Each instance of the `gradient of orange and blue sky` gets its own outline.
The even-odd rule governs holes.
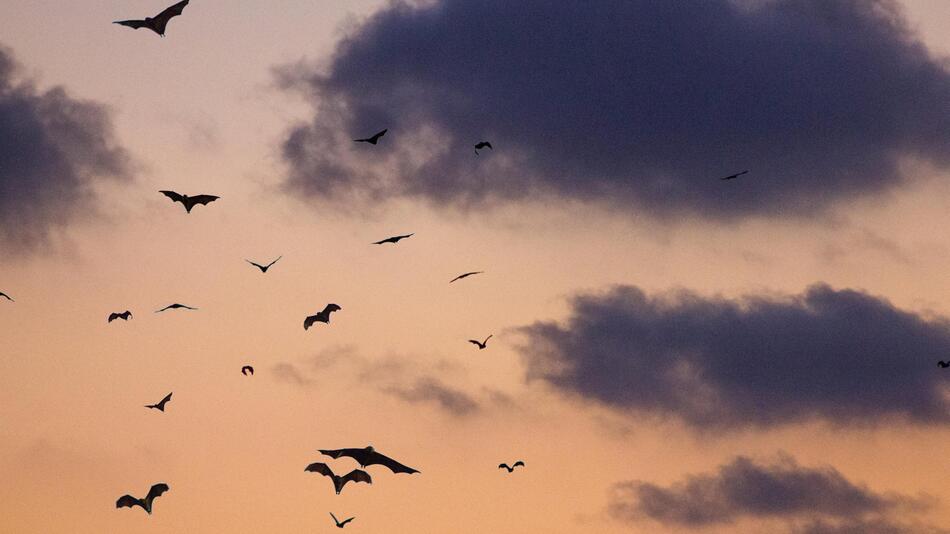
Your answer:
[[[950,5],[940,0],[766,0],[549,2],[496,0],[230,2],[193,0],[163,38],[110,23],[156,13],[167,5],[151,0],[80,2],[6,0],[0,10],[0,288],[17,301],[0,301],[0,533],[332,532],[328,512],[358,518],[346,528],[356,532],[497,533],[936,533],[950,526],[950,468],[943,459],[950,434],[950,374],[935,365],[950,358],[950,181]],[[305,465],[326,459],[339,473],[353,462],[318,457],[317,449],[368,445],[422,471],[419,475],[395,475],[370,467],[374,485],[350,485],[339,496]],[[122,493],[143,494],[159,480],[170,485],[152,513],[113,507]],[[187,214],[159,190],[221,195],[221,200]],[[329,324],[302,330],[303,319],[332,301],[343,306]],[[284,256],[265,276],[243,260],[267,261]],[[388,127],[378,147],[351,142]],[[416,235],[393,246],[368,243],[410,231]],[[528,465],[509,476],[495,466],[520,459]],[[133,320],[106,324],[108,313],[128,309]],[[165,414],[144,409],[174,391]],[[198,311],[151,313],[175,301]],[[450,278],[474,269],[486,273],[448,285]],[[495,334],[484,352],[466,342]],[[495,147],[476,156],[471,145],[483,139]],[[746,169],[750,173],[725,183],[718,178]],[[258,369],[252,379],[239,374],[246,363]]]

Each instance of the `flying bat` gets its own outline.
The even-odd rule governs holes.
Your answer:
[[[149,514],[151,514],[154,499],[160,496],[165,492],[169,490],[169,486],[164,483],[159,483],[152,486],[145,498],[139,499],[127,494],[119,498],[116,502],[116,508],[140,506]]]
[[[261,265],[252,261],[245,259],[245,261],[254,266],[260,269],[262,273],[266,273],[268,269],[280,260],[283,257],[281,256],[266,265]]]
[[[479,350],[482,350],[486,348],[488,339],[489,339],[494,335],[490,335],[482,342],[477,341],[479,340],[471,340],[473,339],[468,340],[469,342],[474,344],[478,346]]]
[[[187,195],[183,195],[173,191],[163,190],[159,192],[171,199],[174,202],[181,202],[188,213],[197,205],[206,205],[220,198],[217,196],[204,194],[191,197]]]
[[[470,272],[462,274],[451,280],[449,283],[453,283],[455,281],[474,275],[483,273],[483,271],[480,271],[476,272]]]
[[[157,409],[160,411],[164,412],[164,409],[167,402],[171,400],[172,393],[167,394],[161,401],[155,404],[149,405],[144,406],[150,409]]]
[[[188,4],[190,0],[184,0],[166,9],[154,17],[147,17],[143,20],[132,20],[114,21],[114,23],[136,29],[145,27],[153,31],[162,37],[164,37],[166,27],[171,18],[182,14],[183,10]]]
[[[345,525],[355,519],[355,517],[353,517],[346,519],[342,522],[337,519],[335,515],[331,512],[330,514],[333,519],[335,523],[337,528],[344,528]]]
[[[2,292],[0,292],[0,297],[6,298],[8,300],[12,302],[15,302],[13,298]]]
[[[938,367],[942,368],[946,368],[950,367],[950,362],[940,361],[938,361]]]
[[[250,365],[246,365],[241,368],[241,373],[246,376],[251,375],[249,376],[253,376],[254,372],[254,368]]]
[[[478,150],[485,148],[488,148],[489,150],[493,150],[491,143],[487,141],[482,141],[474,145],[475,150],[475,154],[478,155]]]
[[[344,456],[353,458],[358,462],[361,467],[378,464],[387,467],[394,473],[420,473],[416,469],[406,466],[386,456],[379,453],[371,446],[363,448],[351,448],[335,450],[319,450],[321,454],[334,458],[339,458]]]
[[[744,170],[744,171],[734,174],[721,178],[721,180],[731,180],[736,178],[749,172],[748,170]]]
[[[414,232],[409,234],[396,236],[391,237],[372,243],[373,244],[379,245],[387,243],[391,243],[395,244],[399,241],[403,239],[408,238],[414,235]]]
[[[167,306],[155,312],[156,313],[162,312],[171,309],[180,309],[197,310],[198,308],[191,307],[186,305],[176,303]]]
[[[372,485],[372,479],[368,473],[359,469],[355,469],[343,476],[338,476],[324,463],[312,463],[305,468],[305,471],[318,473],[331,478],[337,495],[339,495],[347,482],[365,482]]]
[[[509,466],[505,463],[499,464],[498,468],[501,469],[505,469],[510,473],[514,471],[516,467],[520,466],[524,467],[525,466],[524,462],[519,460],[520,461],[515,462],[512,466]]]
[[[339,305],[330,303],[332,304],[327,304],[323,310],[314,315],[306,317],[304,324],[304,329],[307,330],[316,322],[330,323],[330,313],[343,309]]]
[[[385,129],[381,131],[368,138],[359,139],[355,139],[354,142],[363,142],[371,144],[376,145],[381,137],[385,135],[388,130],[389,129]]]
[[[121,319],[127,321],[132,317],[132,313],[128,310],[121,313],[111,313],[108,318],[108,324],[117,319]]]

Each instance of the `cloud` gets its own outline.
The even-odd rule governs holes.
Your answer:
[[[527,340],[520,349],[529,380],[542,380],[560,391],[609,406],[625,413],[675,417],[697,430],[729,430],[752,426],[768,427],[815,419],[838,425],[852,424],[875,425],[887,419],[920,424],[943,425],[950,421],[948,383],[935,364],[950,353],[950,323],[944,318],[928,318],[898,309],[885,300],[854,290],[836,290],[818,283],[797,296],[750,296],[734,300],[701,296],[686,290],[652,297],[633,286],[619,286],[602,295],[580,295],[572,300],[572,315],[566,325],[543,321],[520,328]]]
[[[129,177],[129,163],[127,153],[114,142],[110,115],[106,108],[95,102],[75,99],[61,86],[40,93],[31,83],[17,79],[18,68],[10,51],[0,46],[0,138],[3,142],[0,146],[0,243],[6,250],[29,251],[47,244],[52,234],[77,219],[94,212],[94,182],[101,177],[125,179]]]
[[[480,406],[470,395],[461,391],[447,386],[438,379],[431,377],[423,377],[416,380],[412,386],[408,388],[400,386],[389,386],[382,390],[410,403],[431,403],[446,411],[458,416],[465,416],[470,415],[479,410]]]
[[[292,364],[284,362],[273,365],[272,371],[276,375],[277,380],[302,386],[307,386],[313,384],[314,381],[310,378],[304,375],[297,367]]]
[[[898,495],[878,493],[848,480],[832,467],[811,468],[799,466],[793,458],[783,455],[772,465],[763,465],[740,455],[713,474],[691,475],[667,488],[638,480],[616,484],[609,508],[611,515],[620,520],[634,522],[649,519],[668,526],[678,526],[690,529],[733,524],[742,520],[783,520],[792,532],[814,534],[858,532],[872,533],[902,533],[921,532],[905,525],[901,516],[911,512],[920,512],[924,507],[919,501]]]
[[[890,0],[774,0],[763,2],[712,0],[700,4],[646,0],[605,0],[593,5],[585,2],[436,0],[422,3],[392,2],[346,35],[324,66],[297,64],[278,69],[279,84],[303,93],[315,110],[312,120],[291,129],[282,144],[290,192],[328,200],[409,197],[462,206],[545,195],[599,202],[636,213],[670,216],[691,213],[720,220],[762,213],[810,214],[838,201],[887,191],[908,181],[899,168],[904,158],[917,158],[945,168],[950,162],[950,72],[942,60],[934,57],[908,27],[897,2]],[[351,142],[384,128],[391,130],[376,147]],[[496,149],[475,157],[473,143],[490,139]],[[717,178],[748,168],[752,173],[732,183]]]

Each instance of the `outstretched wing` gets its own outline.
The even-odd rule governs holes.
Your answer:
[[[130,495],[126,494],[119,498],[116,502],[116,508],[127,507],[142,506],[141,502],[136,498]]]
[[[159,34],[164,34],[167,24],[171,18],[182,14],[183,10],[188,4],[190,0],[182,0],[182,1],[166,9],[154,17],[155,26]]]
[[[507,463],[501,463],[503,464],[499,464],[498,467],[500,469],[505,469],[509,471],[510,471],[513,469],[506,464]]]
[[[174,202],[180,202],[184,204],[184,197],[176,192],[172,191],[164,190],[158,191],[169,198]]]
[[[309,316],[305,318],[304,325],[304,329],[307,330],[317,321],[318,317],[319,316],[315,315],[313,316]]]
[[[413,468],[404,465],[386,456],[374,451],[372,452],[365,452],[367,457],[366,461],[361,463],[364,465],[370,465],[377,464],[382,465],[390,469],[394,473],[418,473],[419,471]]]
[[[339,305],[330,303],[331,304],[327,304],[323,311],[321,313],[327,317],[327,320],[329,320],[329,314],[332,312],[339,311],[342,309]]]
[[[254,266],[258,268],[263,271],[265,270],[265,267],[259,264],[246,259],[245,260],[245,261]]]
[[[120,317],[120,314],[116,313],[110,313],[109,317],[108,318],[108,322],[110,323]]]
[[[330,450],[319,450],[320,453],[335,459],[342,457],[352,457],[358,461],[362,458],[362,453],[366,453],[365,449],[351,448],[346,449]]]
[[[282,257],[282,255],[281,255],[266,266],[266,268],[269,268],[278,262]]]
[[[474,340],[470,339],[469,342],[476,345],[480,347],[482,346],[482,343],[476,340]]]
[[[355,519],[355,517],[351,517],[339,523],[340,527],[342,527],[344,526]]]
[[[332,519],[333,517],[334,522],[338,525],[340,525],[340,523],[338,519],[336,517],[331,511],[330,513]]]
[[[512,466],[513,468],[519,466],[525,467],[523,466],[525,466],[524,462],[519,460]]]
[[[15,300],[10,297],[10,296],[2,292],[0,292],[0,297],[6,298],[8,300],[12,302]]]
[[[121,21],[114,21],[113,23],[129,27],[135,29],[137,29],[148,26],[144,20],[125,20]]]
[[[341,478],[341,487],[345,485],[348,482],[364,482],[372,485],[372,480],[370,475],[365,471],[358,469],[354,469],[349,473]]]
[[[165,492],[169,490],[169,486],[164,483],[159,483],[152,486],[149,491],[145,499],[146,502],[151,502],[156,498],[160,496]]]
[[[189,198],[190,202],[194,205],[200,204],[202,205],[206,205],[220,198],[220,197],[213,195],[199,195]]]
[[[173,393],[170,393],[164,397],[158,404],[160,405],[164,405],[166,403],[171,400],[172,396]]]
[[[327,476],[333,478],[334,474],[330,468],[324,463],[312,463],[305,468],[305,472],[313,472],[318,473],[322,475]]]
[[[383,136],[387,133],[388,129],[385,129],[373,135],[371,138],[374,143],[376,142]]]

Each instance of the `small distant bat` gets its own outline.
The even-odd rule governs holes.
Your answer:
[[[512,466],[509,466],[505,463],[500,464],[498,467],[500,469],[505,469],[510,473],[514,471],[516,467],[520,466],[524,467],[525,466],[524,462],[519,460],[520,461],[515,462]]]
[[[478,155],[478,151],[481,149],[488,148],[489,150],[493,150],[491,143],[487,141],[482,141],[474,145],[475,150],[475,154]]]
[[[330,313],[343,309],[338,304],[326,304],[326,307],[320,312],[314,315],[306,317],[304,324],[304,329],[307,330],[316,322],[330,323]]]
[[[121,319],[127,321],[132,318],[132,313],[128,310],[121,313],[111,313],[108,318],[108,323],[110,323],[117,319]]]
[[[283,257],[281,256],[266,265],[262,265],[249,260],[245,259],[245,261],[254,266],[260,269],[262,273],[266,273],[268,269],[280,260]]]
[[[337,519],[335,515],[331,512],[330,514],[334,521],[337,528],[344,528],[345,525],[355,519],[355,517],[348,518],[343,521],[342,522]]]
[[[150,409],[157,409],[160,411],[164,412],[164,409],[167,402],[171,400],[172,396],[172,393],[167,394],[161,401],[155,404],[149,405],[144,406]]]
[[[171,18],[182,14],[183,10],[188,4],[190,0],[184,0],[166,9],[154,17],[147,17],[143,20],[132,20],[114,21],[114,23],[136,29],[143,28],[147,28],[153,31],[162,37],[164,37],[166,27]]]
[[[312,463],[305,468],[305,471],[318,473],[331,478],[337,495],[339,495],[347,482],[364,482],[372,485],[372,479],[368,473],[359,469],[355,469],[342,477],[335,474],[332,471],[325,463]]]
[[[178,309],[197,310],[198,308],[191,307],[186,305],[176,303],[167,306],[161,309],[156,311],[155,313],[159,313],[171,309]]]
[[[0,297],[6,298],[8,301],[15,302],[13,298],[2,292],[0,292]]]
[[[391,237],[372,243],[373,244],[379,245],[387,243],[392,243],[394,244],[403,239],[408,238],[414,235],[414,232],[409,234],[396,236]]]
[[[950,362],[940,361],[938,361],[938,367],[942,368],[946,368],[950,367]]]
[[[388,130],[389,129],[385,129],[381,131],[368,138],[359,139],[355,139],[354,142],[363,142],[371,144],[376,145],[381,137],[385,135]]]
[[[160,496],[165,492],[169,490],[169,486],[164,483],[158,483],[151,487],[146,497],[142,499],[136,498],[128,494],[119,498],[116,503],[116,508],[140,506],[149,514],[151,514],[154,499]]]
[[[744,171],[734,174],[721,178],[721,180],[731,180],[748,173],[749,172],[748,170],[744,170]]]
[[[188,213],[197,205],[206,205],[220,198],[217,196],[204,194],[191,197],[177,193],[172,191],[163,190],[159,192],[171,199],[174,202],[181,202]]]
[[[453,283],[455,281],[466,278],[470,276],[483,273],[483,271],[479,271],[477,272],[470,272],[462,274],[451,280],[449,283]]]
[[[387,467],[394,473],[420,473],[416,469],[406,466],[386,456],[379,453],[370,445],[364,448],[353,448],[334,450],[320,450],[319,453],[336,459],[344,456],[353,458],[358,462],[361,467],[378,464]]]
[[[478,346],[479,350],[482,350],[486,348],[487,344],[487,341],[494,335],[490,335],[482,342],[477,341],[479,340],[471,340],[473,339],[468,340],[469,342]]]
[[[241,368],[241,373],[246,376],[253,376],[254,372],[254,368],[250,365],[246,365]]]

